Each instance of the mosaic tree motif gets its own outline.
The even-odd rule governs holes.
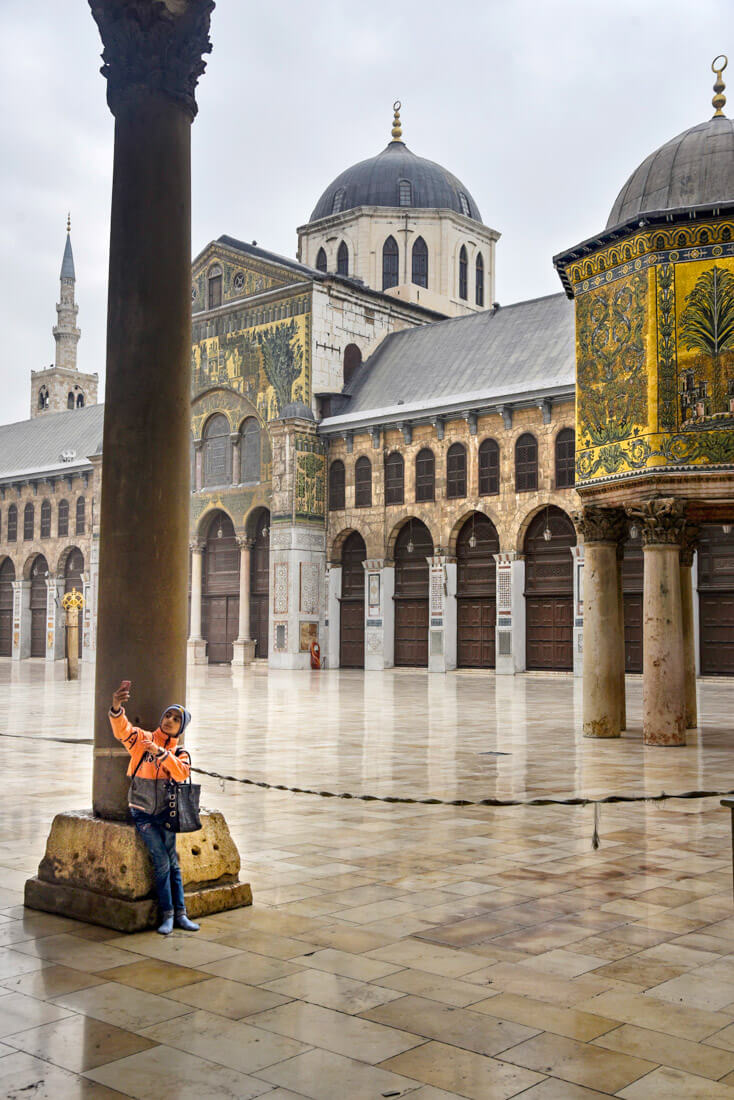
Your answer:
[[[691,293],[687,296],[685,308],[680,317],[680,340],[686,349],[700,352],[711,363],[713,388],[713,412],[726,411],[728,397],[724,374],[723,353],[734,350],[734,276],[732,272],[715,265],[699,276]]]
[[[303,350],[297,338],[298,330],[295,322],[291,321],[257,334],[257,340],[262,352],[265,374],[275,393],[276,415],[291,401],[293,384],[301,372],[303,359]]]

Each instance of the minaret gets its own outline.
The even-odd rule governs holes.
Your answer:
[[[52,329],[56,345],[55,364],[43,370],[31,372],[31,404],[30,414],[33,418],[45,413],[75,410],[97,402],[98,374],[83,374],[77,370],[77,346],[81,333],[76,324],[78,306],[75,301],[75,269],[70,234],[70,218],[69,214],[66,229],[67,233],[60,274],[60,299],[56,306],[57,323]]]

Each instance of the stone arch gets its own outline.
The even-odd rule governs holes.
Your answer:
[[[495,529],[499,539],[500,527],[499,516],[495,510],[482,506],[480,507],[465,507],[457,516],[451,528],[448,539],[447,552],[449,556],[455,556],[458,537],[466,522],[471,519],[473,514],[481,515],[488,519]]]
[[[431,537],[434,548],[440,545],[440,540],[436,534],[435,527],[432,522],[432,517],[425,515],[419,515],[412,511],[406,511],[394,524],[387,539],[385,556],[387,560],[393,560],[394,556],[395,545],[400,534],[404,527],[409,524],[411,520],[426,527]]]
[[[571,518],[569,514],[552,500],[547,497],[529,509],[518,526],[515,537],[513,549],[520,553],[524,552],[525,541],[528,529],[536,516],[547,508],[556,510],[565,514],[571,523]]]
[[[212,503],[206,508],[197,521],[195,534],[198,539],[206,539],[210,528],[216,517],[220,513],[225,514],[231,521],[236,530],[237,528],[236,520],[230,511],[219,503],[215,504]]]
[[[65,571],[67,561],[71,553],[75,550],[79,551],[84,558],[84,553],[78,545],[74,544],[70,544],[62,550],[57,560],[54,575],[59,578],[63,578]]]
[[[342,529],[334,538],[331,543],[327,557],[328,563],[336,565],[341,564],[343,546],[349,536],[355,533],[360,535],[367,547],[369,543],[369,532],[357,525],[352,525]]]
[[[24,563],[22,569],[22,579],[26,581],[31,580],[31,573],[33,566],[37,559],[42,558],[48,568],[48,561],[45,556],[45,555],[37,551],[34,551],[29,554]]]
[[[247,538],[251,538],[255,537],[260,520],[263,513],[270,515],[270,509],[265,504],[256,504],[245,514],[243,526]]]

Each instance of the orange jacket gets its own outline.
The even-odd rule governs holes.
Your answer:
[[[179,782],[187,780],[190,774],[190,758],[188,752],[182,747],[177,747],[177,738],[164,734],[159,727],[153,733],[133,726],[122,708],[119,714],[108,712],[114,737],[124,744],[131,757],[127,772],[131,776],[139,762],[143,759],[137,771],[137,777],[151,780],[171,778]],[[151,751],[152,745],[159,746],[165,750],[161,756],[154,756]]]

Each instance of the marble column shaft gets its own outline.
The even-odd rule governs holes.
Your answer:
[[[200,542],[191,543],[191,597],[190,620],[190,640],[199,640],[201,636],[202,614],[202,581],[203,559],[203,546]]]
[[[249,539],[239,540],[240,554],[239,599],[239,626],[238,641],[250,641],[250,573],[251,551],[253,540]]]
[[[686,729],[696,728],[698,724],[697,709],[695,634],[692,571],[693,561],[697,539],[700,533],[700,528],[687,525],[681,546],[679,559],[684,657]]]

